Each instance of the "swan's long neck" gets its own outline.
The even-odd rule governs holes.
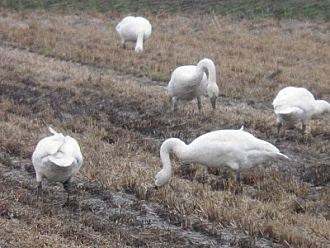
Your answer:
[[[330,103],[326,102],[328,101],[322,100],[316,100],[315,105],[315,114],[317,115],[325,113],[330,113]]]
[[[219,93],[219,89],[217,84],[216,81],[216,69],[214,64],[212,60],[205,58],[206,59],[202,59],[197,65],[197,67],[196,71],[202,71],[200,72],[201,74],[205,71],[207,71],[208,76],[207,91],[207,95],[212,98],[214,99],[214,105],[212,102],[212,106],[213,104],[215,109],[215,100],[217,96],[218,98]]]
[[[177,138],[170,138],[163,142],[163,143],[160,150],[160,155],[163,165],[164,170],[171,170],[171,164],[169,156],[170,153],[172,152],[180,159],[184,160],[185,158],[185,153],[187,145],[184,142]]]
[[[156,175],[156,184],[157,186],[161,186],[167,183],[169,180],[171,176],[172,168],[170,158],[170,153],[172,152],[180,159],[185,159],[185,153],[187,145],[179,139],[175,138],[170,138],[163,142],[163,143],[160,149],[160,155],[162,163],[163,166],[161,171]]]
[[[215,84],[216,84],[216,71],[215,66],[212,60],[205,58],[206,59],[202,59],[197,65],[197,66],[196,70],[202,73],[203,72],[207,71],[208,79],[208,83]]]
[[[135,48],[135,52],[141,52],[143,51],[143,47],[144,33],[142,32],[143,33],[139,33],[137,39]]]

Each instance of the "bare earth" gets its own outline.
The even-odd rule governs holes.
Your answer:
[[[113,30],[120,17],[114,14],[67,14],[40,12],[10,12],[2,10],[0,14],[0,152],[0,247],[277,247],[330,247],[330,136],[329,117],[314,120],[306,137],[301,137],[298,127],[288,129],[278,139],[271,103],[278,90],[287,85],[301,85],[307,87],[319,98],[330,101],[330,24],[292,21],[252,20],[235,20],[213,16],[186,17],[182,16],[150,16],[154,31],[142,54],[135,54],[132,43],[127,50],[119,47],[119,39]],[[160,168],[159,147],[164,139],[177,136],[188,143],[196,137],[211,130],[242,127],[249,132],[276,145],[291,161],[275,161],[242,173],[243,193],[235,195],[235,181],[230,169],[209,170],[201,165],[183,165],[173,157],[174,174],[169,185],[156,190],[153,184],[154,176]],[[80,143],[85,160],[81,171],[75,179],[73,196],[70,207],[62,208],[66,195],[61,185],[45,183],[43,200],[38,202],[35,195],[35,180],[30,157],[39,139],[48,135],[47,126],[76,138]],[[216,61],[217,77],[221,95],[217,102],[217,111],[213,113],[208,99],[203,100],[203,114],[198,114],[196,102],[179,104],[178,113],[171,112],[169,100],[164,88],[172,70],[180,64],[195,64],[205,56]]]

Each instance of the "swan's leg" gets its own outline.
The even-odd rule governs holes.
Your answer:
[[[37,195],[37,199],[38,201],[39,197],[42,197],[42,176],[40,174],[36,173],[37,189],[36,187]]]
[[[302,122],[302,128],[301,133],[302,131],[302,136],[304,136],[306,129],[306,123]]]
[[[216,108],[216,96],[214,96],[210,98],[211,104],[214,111]]]
[[[282,123],[280,122],[278,123],[277,124],[277,134],[279,135],[280,134],[280,130],[282,126]]]
[[[240,172],[239,168],[236,172],[236,179],[238,183],[239,186],[241,186],[241,179]]]
[[[201,99],[200,95],[198,98],[197,96],[197,103],[199,112],[201,112],[202,108]]]
[[[40,181],[41,182],[37,182],[37,201],[39,198],[40,196],[41,198],[42,194],[42,182]]]
[[[243,190],[241,182],[240,170],[238,169],[236,172],[236,179],[238,184],[236,190],[235,189],[235,194],[243,193],[242,192]]]
[[[68,194],[67,195],[67,199],[63,206],[68,206],[69,204],[69,200],[71,185],[71,178],[68,179],[68,180],[63,183],[63,186],[65,190],[66,190]]]
[[[125,49],[126,49],[126,45],[125,40],[123,37],[121,40],[122,47]]]
[[[172,97],[172,111],[176,111],[177,109],[177,97]]]

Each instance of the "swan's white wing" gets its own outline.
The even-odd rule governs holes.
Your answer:
[[[206,74],[204,73],[201,75],[196,75],[195,70],[197,66],[191,65],[187,65],[185,66],[181,66],[175,69],[171,76],[171,79],[168,85],[167,90],[172,96],[176,96],[182,99],[186,99],[188,100],[193,98],[197,95],[204,95],[206,90],[202,87],[206,88],[207,84],[206,83]],[[204,84],[202,86],[201,81],[203,80]]]
[[[287,158],[285,155],[281,154],[279,150],[273,145],[265,141],[258,139],[249,133],[241,130],[221,130],[208,133],[201,136],[194,140],[189,146],[192,154],[196,154],[192,157],[198,161],[212,166],[223,163],[232,164],[237,163],[243,165],[253,165],[256,163],[262,162],[271,157],[281,156]]]
[[[315,100],[314,96],[307,90],[304,88],[291,87],[287,87],[279,91],[279,92],[273,101],[274,110],[275,109],[283,109],[283,110],[290,107],[297,107],[303,110],[304,111],[308,110],[313,107]]]
[[[275,113],[277,114],[286,115],[302,115],[304,112],[304,110],[298,107],[285,107],[279,108],[279,107],[275,109]]]
[[[65,141],[65,137],[61,134],[55,134],[55,135],[44,138],[42,140],[41,139],[37,145],[33,154],[34,157],[45,157],[45,156],[54,154],[58,151],[59,147],[63,145]]]
[[[144,36],[144,38],[148,38],[151,34],[152,30],[152,27],[150,23],[146,18],[142,17],[136,17],[135,19],[136,25],[137,23],[138,32],[143,32]]]
[[[66,167],[72,165],[73,162],[77,162],[81,164],[83,159],[80,149],[79,145],[76,140],[69,136],[65,136],[67,137],[64,137],[64,142],[63,142],[57,147],[56,152],[50,153],[49,153],[45,156],[42,157],[42,161],[46,166],[48,162],[51,162],[61,167]]]
[[[184,65],[186,66],[181,66],[175,69],[172,74],[171,77],[171,81],[175,82],[175,84],[179,85],[182,87],[190,87],[193,85],[199,84],[201,82],[202,78],[203,77],[198,77],[196,78],[195,72],[196,66],[194,65]],[[206,78],[206,74],[204,73],[203,74]]]
[[[72,165],[74,161],[76,161],[74,157],[61,152],[59,152],[53,155],[48,156],[48,160],[53,163],[57,165],[58,166],[63,167],[67,167]]]
[[[121,28],[126,25],[132,23],[135,19],[136,18],[132,16],[128,16],[124,18],[117,24],[116,29],[118,31],[120,31]]]
[[[116,29],[116,30],[124,40],[129,41],[135,41],[138,39],[138,35],[139,36],[143,37],[141,39],[142,41],[150,36],[152,31],[152,27],[149,21],[143,17],[139,17],[127,16],[121,22],[117,24]]]

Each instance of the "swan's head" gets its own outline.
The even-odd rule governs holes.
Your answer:
[[[216,83],[212,84],[209,83],[207,87],[206,94],[209,97],[216,97],[214,98],[218,97],[219,93],[219,89]]]
[[[322,100],[316,100],[315,110],[317,115],[325,114],[326,113],[330,114],[330,103],[326,102],[328,101]]]
[[[166,171],[162,169],[163,170],[159,171],[155,177],[155,185],[159,187],[164,185],[169,182],[171,174],[166,172]]]
[[[143,51],[143,47],[144,46],[140,45],[137,44],[135,48],[135,52],[137,52],[138,53]]]

